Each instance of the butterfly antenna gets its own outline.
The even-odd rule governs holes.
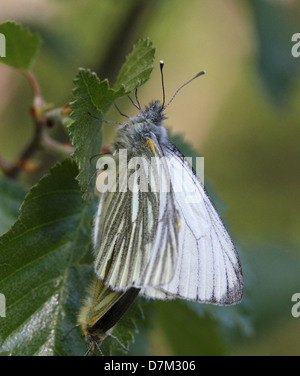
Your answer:
[[[161,112],[164,108],[165,102],[165,93],[164,80],[163,71],[164,63],[162,59],[160,62],[161,79],[162,88],[163,98],[161,109]]]
[[[195,76],[191,79],[178,88],[177,90],[169,102],[163,109],[164,110],[169,106],[176,96],[181,89],[200,76],[204,75],[206,72],[207,71],[202,71],[200,72]]]

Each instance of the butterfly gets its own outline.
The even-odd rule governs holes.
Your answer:
[[[140,290],[140,294],[150,298],[165,299],[180,298],[198,302],[219,305],[232,305],[241,301],[243,293],[243,277],[240,260],[236,249],[204,186],[191,166],[179,150],[169,139],[163,122],[166,118],[164,112],[180,90],[191,81],[205,73],[203,70],[179,88],[166,106],[163,78],[163,61],[160,65],[163,91],[163,101],[153,101],[142,110],[136,93],[137,104],[129,97],[138,110],[137,114],[130,118],[119,127],[112,149],[112,157],[116,167],[114,171],[115,188],[101,193],[97,212],[94,223],[94,239],[95,271],[97,278],[104,281],[105,286],[121,294],[133,288]],[[123,154],[125,150],[129,161],[138,158],[142,161],[132,174],[124,161]],[[148,171],[152,178],[143,182],[140,176],[146,176]],[[132,189],[123,189],[130,181]],[[188,199],[193,190],[193,200]],[[184,185],[182,181],[184,175]]]

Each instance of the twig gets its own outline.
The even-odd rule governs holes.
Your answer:
[[[0,156],[0,168],[6,176],[13,179],[17,179],[22,169],[26,168],[27,162],[41,146],[46,146],[59,152],[69,153],[73,152],[73,148],[62,144],[54,140],[46,133],[45,129],[47,126],[47,118],[45,112],[46,106],[43,98],[41,94],[41,91],[35,76],[31,72],[27,71],[24,73],[30,84],[33,90],[33,104],[31,110],[31,114],[34,124],[34,128],[32,137],[20,153],[15,163],[7,161],[4,157]]]
[[[42,99],[41,91],[38,83],[34,75],[29,71],[25,71],[24,73],[30,83],[31,86],[34,92],[34,97],[40,97]]]
[[[42,125],[39,121],[35,121],[34,133],[31,139],[21,152],[18,157],[17,160],[8,171],[4,171],[6,176],[13,179],[17,179],[24,163],[25,162],[39,149],[42,131]]]
[[[5,174],[13,168],[13,164],[0,155],[0,164],[1,168],[4,172]]]
[[[49,149],[53,150],[56,152],[60,152],[64,154],[70,154],[74,152],[74,148],[73,147],[66,144],[63,144],[55,140],[48,135],[48,133],[43,130],[41,140],[41,144],[45,147]]]

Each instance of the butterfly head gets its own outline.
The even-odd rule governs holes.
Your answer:
[[[157,100],[152,102],[147,106],[145,108],[143,111],[144,118],[149,122],[157,126],[161,126],[164,119],[165,121],[166,117],[163,113],[163,108],[160,102],[160,101]]]

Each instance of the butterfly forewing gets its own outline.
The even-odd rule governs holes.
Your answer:
[[[184,157],[170,141],[162,146],[169,170],[174,172],[170,175],[173,195],[177,212],[173,215],[178,215],[180,224],[178,244],[178,254],[174,276],[170,282],[162,286],[159,290],[151,289],[146,289],[141,292],[145,295],[160,298],[170,298],[179,297],[200,302],[224,305],[237,303],[241,300],[243,288],[243,279],[238,255],[229,235],[214,207],[202,184],[195,174],[190,165],[185,161]],[[194,187],[193,200],[189,199],[191,192],[190,187]],[[183,181],[182,176],[183,169],[185,172]]]

